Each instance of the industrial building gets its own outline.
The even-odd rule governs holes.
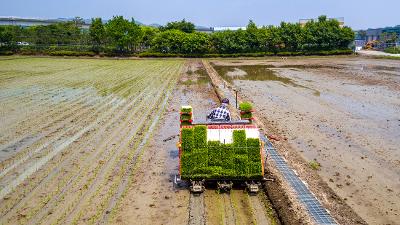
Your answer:
[[[356,35],[355,40],[356,46],[364,46],[367,42],[380,41],[383,33],[393,34],[394,32],[397,36],[397,43],[391,43],[391,45],[393,45],[400,46],[400,25],[397,25],[397,26],[381,28],[376,28],[374,29],[370,28],[366,30],[360,30],[356,31]],[[382,48],[386,47],[387,46],[382,46]]]
[[[31,18],[11,17],[0,17],[0,25],[15,25],[25,27],[43,25],[49,25],[62,22],[67,22],[75,20],[72,18],[65,18],[51,19]],[[89,28],[91,21],[92,20],[82,20],[83,24],[82,23],[82,28]]]

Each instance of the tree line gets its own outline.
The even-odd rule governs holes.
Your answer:
[[[89,29],[82,29],[82,20],[77,20],[44,26],[21,27],[17,26],[0,26],[0,49],[16,51],[26,50],[37,51],[47,50],[56,51],[64,50],[77,51],[88,51],[98,53],[133,54],[142,52],[166,54],[185,54],[190,55],[213,54],[258,53],[267,52],[271,53],[288,52],[327,51],[331,50],[347,49],[354,39],[354,32],[348,27],[340,27],[339,22],[333,19],[329,19],[325,16],[321,16],[316,20],[312,20],[303,25],[283,22],[278,26],[266,26],[258,27],[251,19],[246,28],[233,31],[229,30],[210,33],[197,32],[193,23],[184,20],[172,22],[157,28],[138,24],[134,19],[128,20],[120,16],[115,16],[104,24],[101,18],[93,18]]]

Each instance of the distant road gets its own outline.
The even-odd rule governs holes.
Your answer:
[[[392,54],[379,51],[371,50],[360,50],[355,52],[357,52],[357,53],[361,55],[372,56],[389,56],[400,57],[400,54]]]

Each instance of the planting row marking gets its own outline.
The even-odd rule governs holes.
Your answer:
[[[113,195],[108,205],[107,210],[104,210],[102,223],[104,224],[108,222],[108,220],[110,213],[106,213],[107,211],[111,212],[114,207],[116,206],[117,200],[121,197],[129,183],[130,180],[129,180],[132,174],[134,169],[133,167],[134,165],[135,167],[138,156],[147,143],[148,140],[151,136],[155,127],[158,123],[159,119],[160,119],[165,108],[168,102],[168,100],[172,90],[168,90],[168,91],[164,99],[162,104],[150,126],[145,136],[142,140],[135,152],[136,153],[134,157],[130,162],[128,167],[125,171],[122,181],[118,187],[117,189],[117,193]]]
[[[142,93],[139,94],[139,95],[135,97],[136,98],[132,100],[131,99],[130,104],[125,105],[121,112],[117,116],[117,118],[120,118],[122,113],[126,111],[129,107],[133,105],[140,96],[141,98]],[[52,172],[45,177],[46,180],[48,180],[57,173],[60,169],[60,167],[63,167],[67,161],[63,161],[61,165],[57,166]],[[37,185],[33,190],[28,193],[28,196],[24,196],[24,199],[28,198],[38,187]],[[105,125],[103,129],[100,129],[103,131],[114,122],[112,121],[111,121]],[[113,109],[111,109],[105,114],[106,116],[104,119],[108,116],[110,116]],[[20,205],[23,203],[21,202],[17,204]],[[42,182],[43,180],[38,183],[43,184]],[[98,142],[92,142],[93,144]],[[75,153],[78,151],[74,151]],[[146,90],[147,88],[143,89]],[[7,211],[6,215],[8,213]],[[14,206],[13,208],[15,208]],[[93,158],[92,159],[93,161]],[[56,170],[58,171],[55,171]]]
[[[118,155],[124,152],[120,145],[111,156],[111,159],[107,160],[105,164],[97,175],[95,175],[95,179],[90,185],[87,191],[82,195],[84,196],[79,197],[79,202],[74,206],[72,211],[65,220],[66,223],[70,223],[79,220],[81,208],[87,206],[87,201],[90,201],[93,197],[93,192],[96,196],[97,191],[99,191],[100,183],[105,178],[107,171],[108,173],[117,159]],[[130,135],[124,137],[126,138],[118,142],[122,143],[129,143],[131,139],[133,139],[135,135],[144,124],[145,120],[138,117],[140,124],[130,131]],[[146,112],[141,116],[148,115],[151,111],[156,102],[152,100],[152,107],[146,107]],[[165,88],[166,87],[158,89],[158,96],[160,96]],[[148,101],[142,101],[144,105]],[[167,82],[164,86],[165,86],[169,83]],[[146,97],[152,97],[151,95]],[[129,140],[124,141],[128,138]]]

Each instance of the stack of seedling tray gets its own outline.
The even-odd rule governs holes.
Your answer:
[[[181,160],[180,162],[182,179],[233,179],[237,180],[250,179],[258,179],[262,178],[262,164],[260,148],[260,140],[257,138],[246,138],[245,130],[235,130],[233,133],[233,144],[223,144],[218,141],[211,141],[207,142],[207,127],[204,125],[193,125],[195,126],[181,128]]]
[[[193,117],[192,108],[191,106],[183,106],[181,107],[180,116],[180,120],[181,126],[190,125],[191,125],[193,121]]]
[[[247,102],[241,102],[239,106],[241,118],[243,120],[249,120],[250,122],[254,119],[252,114],[253,110],[251,103]]]

